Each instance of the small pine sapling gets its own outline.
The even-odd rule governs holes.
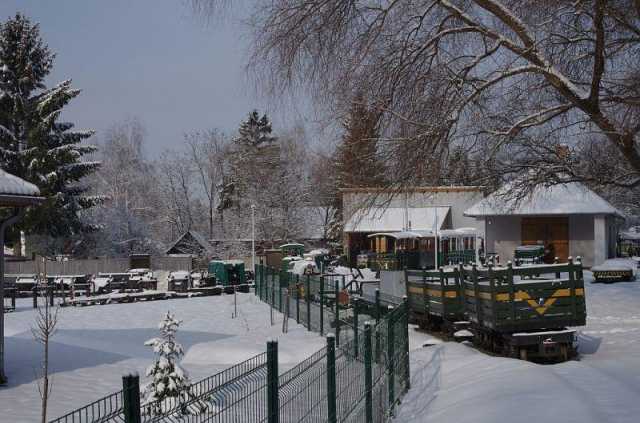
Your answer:
[[[152,347],[158,359],[146,370],[146,376],[153,379],[143,388],[143,396],[146,410],[148,414],[157,415],[170,412],[186,414],[201,411],[202,404],[194,403],[187,372],[178,364],[184,353],[183,347],[176,340],[176,333],[181,323],[168,311],[159,325],[161,337],[149,339],[144,345]]]

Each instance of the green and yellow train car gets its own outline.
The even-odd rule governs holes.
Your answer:
[[[483,348],[505,355],[525,359],[534,358],[566,360],[574,354],[575,330],[566,328],[586,325],[585,290],[581,263],[570,262],[564,264],[532,265],[524,267],[502,266],[493,267],[459,266],[437,271],[406,271],[407,293],[412,316],[422,326],[432,328],[434,322],[451,331],[458,326],[456,322],[467,321],[472,332],[474,342]]]
[[[463,319],[464,312],[462,296],[460,295],[459,270],[455,268],[449,271],[406,270],[405,278],[411,317],[419,326],[434,329],[438,328],[444,323],[454,322]]]

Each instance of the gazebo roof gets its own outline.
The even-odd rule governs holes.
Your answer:
[[[0,207],[21,207],[36,204],[42,201],[44,199],[40,195],[40,191],[35,185],[28,182],[1,169],[0,170]]]

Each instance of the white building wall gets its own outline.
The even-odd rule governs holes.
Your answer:
[[[576,259],[579,255],[582,259],[583,265],[590,267],[594,265],[594,217],[591,215],[574,215],[569,217],[569,255]]]
[[[501,263],[505,263],[510,260],[512,261],[515,248],[521,244],[521,218],[518,216],[496,216],[486,218],[485,225],[486,230],[485,247],[486,253],[494,253],[499,255]]]
[[[607,225],[607,220],[606,216],[600,215],[594,216],[594,250],[593,261],[592,265],[598,265],[604,262],[608,257],[608,238],[607,234],[608,230]]]

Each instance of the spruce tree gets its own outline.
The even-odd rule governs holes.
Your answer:
[[[91,130],[75,130],[72,123],[58,121],[62,110],[70,101],[79,95],[80,91],[72,88],[70,80],[64,81],[52,88],[46,88],[45,79],[51,71],[55,56],[40,36],[39,26],[18,13],[14,18],[0,24],[0,166],[7,171],[37,185],[46,200],[44,204],[29,211],[19,228],[32,233],[54,236],[67,236],[91,229],[80,220],[80,212],[101,202],[102,198],[82,195],[88,190],[81,184],[82,179],[96,170],[100,163],[93,161],[83,161],[83,157],[96,150],[93,146],[86,145],[81,142],[94,134]]]
[[[145,346],[151,346],[157,357],[156,361],[146,370],[146,376],[151,377],[151,381],[143,389],[144,402],[148,413],[156,415],[171,409],[178,403],[189,397],[189,389],[190,383],[186,371],[182,369],[178,362],[184,354],[183,347],[176,340],[176,333],[181,323],[168,311],[159,325],[161,337],[151,339],[145,342]]]

